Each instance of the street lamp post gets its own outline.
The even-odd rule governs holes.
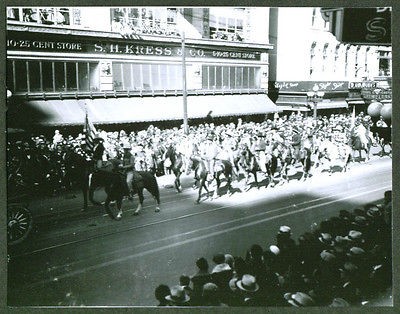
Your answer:
[[[319,89],[317,85],[314,85],[313,90],[314,91],[311,91],[307,92],[307,101],[313,103],[313,118],[316,125],[317,123],[317,106],[318,102],[322,100],[325,93],[323,91],[319,91]]]

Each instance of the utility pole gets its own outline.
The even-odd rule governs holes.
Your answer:
[[[188,127],[187,106],[187,97],[186,76],[186,70],[185,49],[185,35],[184,31],[182,31],[181,36],[182,44],[181,42],[182,58],[182,82],[183,102],[183,114],[184,132],[187,136],[188,132]]]

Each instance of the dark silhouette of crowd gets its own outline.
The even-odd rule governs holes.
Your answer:
[[[392,284],[391,225],[392,203],[391,191],[385,191],[383,202],[366,204],[351,211],[341,210],[338,215],[322,221],[318,224],[314,223],[309,230],[300,235],[296,241],[289,226],[280,226],[273,244],[266,247],[254,243],[243,256],[233,256],[225,252],[215,254],[210,262],[204,257],[198,258],[195,263],[196,270],[192,276],[182,275],[179,279],[179,283],[170,287],[164,283],[155,288],[155,297],[161,306],[211,306],[215,307],[234,306],[293,306],[297,307],[318,306],[338,307],[366,305],[381,295],[386,293]]]

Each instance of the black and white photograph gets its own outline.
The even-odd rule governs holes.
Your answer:
[[[263,308],[340,307],[373,309],[394,306],[394,283],[392,201],[393,180],[392,113],[392,7],[322,7],[300,6],[135,6],[134,0],[131,6],[104,5],[92,6],[5,6],[5,106],[6,240],[6,303],[8,308],[49,307],[53,309],[119,307]]]

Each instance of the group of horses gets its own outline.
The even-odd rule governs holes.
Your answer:
[[[231,181],[245,179],[245,185],[248,191],[254,184],[260,188],[258,177],[260,173],[264,175],[266,182],[264,187],[280,185],[290,180],[289,172],[297,174],[298,180],[305,180],[311,176],[311,167],[332,173],[334,168],[338,166],[342,172],[346,171],[355,151],[359,151],[359,160],[361,160],[361,151],[365,152],[367,160],[369,158],[372,141],[368,136],[366,140],[354,133],[349,143],[343,143],[339,145],[327,140],[307,146],[302,143],[296,147],[287,141],[275,142],[270,151],[262,158],[246,145],[241,145],[231,152],[234,157],[229,160],[221,159],[216,159],[213,174],[209,174],[205,160],[194,146],[190,156],[183,156],[172,144],[163,150],[159,150],[159,154],[153,156],[153,165],[146,171],[127,170],[133,172],[132,181],[133,192],[139,196],[139,203],[133,214],[137,215],[141,211],[144,199],[143,190],[147,189],[157,202],[155,212],[160,211],[160,193],[156,177],[165,173],[172,173],[174,177],[174,186],[177,192],[182,192],[181,175],[185,172],[193,171],[194,175],[194,183],[193,187],[198,189],[196,203],[200,203],[203,196],[203,189],[207,199],[213,191],[212,197],[214,198],[220,195],[220,189],[224,178],[226,182],[227,195],[234,193]],[[113,219],[120,220],[122,215],[122,201],[129,193],[126,182],[126,174],[118,171],[93,170],[89,168],[81,174],[84,175],[82,188],[84,195],[84,209],[88,209],[88,199],[93,204],[98,205],[102,204],[94,200],[94,191],[99,188],[104,188],[107,196],[104,205],[107,214]],[[255,180],[249,185],[252,176]],[[327,163],[329,169],[323,169]],[[211,187],[216,187],[212,191]]]

